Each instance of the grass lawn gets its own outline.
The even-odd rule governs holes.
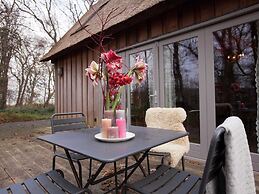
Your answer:
[[[54,112],[54,106],[51,106],[44,108],[41,106],[26,106],[24,107],[10,107],[5,110],[0,110],[0,125],[1,123],[14,122],[25,121],[40,120],[49,119]]]

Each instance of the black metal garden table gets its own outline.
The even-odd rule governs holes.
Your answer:
[[[83,187],[82,186],[79,180],[78,174],[72,161],[69,151],[84,155],[89,157],[100,162],[99,166],[95,173],[88,179],[84,187],[86,188],[90,185],[97,184],[112,177],[115,177],[115,189],[117,194],[120,187],[121,188],[123,184],[125,184],[129,178],[138,167],[140,167],[141,163],[147,156],[150,149],[157,146],[177,139],[188,135],[188,133],[184,132],[144,127],[130,126],[129,131],[135,133],[135,137],[129,141],[113,143],[103,142],[95,139],[94,135],[100,132],[100,128],[95,128],[83,130],[62,132],[57,133],[38,137],[38,139],[42,140],[49,143],[63,148],[69,160],[69,162],[76,180],[79,187]],[[107,163],[114,163],[114,173],[110,175],[96,179]],[[125,158],[125,168],[118,171],[117,172],[116,161]],[[136,162],[128,166],[128,156],[133,156],[138,153],[141,153],[139,158],[135,158]],[[125,174],[125,179],[119,186],[117,180],[117,175],[124,172]]]

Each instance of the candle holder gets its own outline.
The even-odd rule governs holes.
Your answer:
[[[125,113],[125,110],[116,110],[116,125],[118,126],[119,134],[119,138],[125,138],[126,136],[127,129],[127,125]]]
[[[102,119],[102,123],[101,132],[103,138],[108,138],[108,128],[112,126],[112,119],[107,118],[103,118],[105,119]]]
[[[117,126],[112,126],[108,128],[108,130],[107,134],[108,138],[119,138],[119,131]]]
[[[124,109],[120,110],[114,110],[116,111],[110,110],[104,110],[103,116],[102,123],[101,133],[103,138],[125,138],[127,133],[127,121],[125,111]]]

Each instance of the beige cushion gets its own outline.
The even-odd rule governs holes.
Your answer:
[[[186,113],[184,109],[182,108],[163,108],[158,107],[154,108],[150,108],[146,111],[146,115],[145,119],[147,127],[160,128],[165,129],[169,129],[181,131],[186,131],[184,127],[183,122],[186,118]],[[154,148],[150,151],[161,152],[167,152],[171,154],[171,164],[174,168],[176,166],[184,154],[188,152],[190,148],[189,139],[188,137],[184,137],[179,139],[162,145]]]

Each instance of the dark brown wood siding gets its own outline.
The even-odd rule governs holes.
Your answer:
[[[106,48],[119,49],[139,43],[162,35],[171,32],[221,16],[241,9],[259,3],[259,0],[216,0],[212,1],[206,0],[202,0],[198,1],[187,1],[187,3],[180,5],[152,18],[150,18],[140,22],[135,22],[133,26],[127,25],[127,29],[123,30],[112,35],[113,39],[106,46]],[[56,80],[56,112],[62,112],[83,111],[87,117],[88,126],[94,126],[99,123],[98,116],[101,109],[100,93],[93,86],[91,81],[89,81],[85,75],[85,69],[91,62],[93,60],[98,58],[95,52],[84,47],[75,51],[72,51],[56,60],[55,65],[56,65],[55,69],[62,68],[64,72],[62,76],[57,75]]]

